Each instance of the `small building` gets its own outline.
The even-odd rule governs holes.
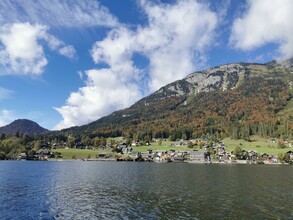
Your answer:
[[[257,159],[257,152],[253,150],[249,151],[248,152],[248,159],[254,161]]]
[[[46,159],[51,157],[52,155],[50,149],[46,148],[42,148],[40,149],[36,152],[36,156],[40,159]]]
[[[22,160],[27,159],[27,154],[25,153],[20,153],[18,156],[18,160]]]
[[[145,152],[143,153],[141,153],[141,157],[146,161],[153,161],[152,154],[153,153]]]
[[[142,157],[141,152],[137,151],[132,151],[130,155],[131,157],[140,158]]]
[[[107,154],[108,153],[103,152],[99,152],[98,155],[99,158],[106,158]]]
[[[191,151],[190,154],[189,159],[190,157],[190,161],[195,162],[201,163],[205,162],[205,151],[201,150],[199,151]]]
[[[264,153],[260,155],[261,159],[266,160],[270,159],[270,155],[266,153]]]
[[[127,148],[129,146],[125,143],[121,143],[116,146],[118,152],[122,152],[123,147],[124,148]]]
[[[127,154],[131,153],[132,149],[131,147],[124,147],[123,149],[122,147],[121,153],[123,154]]]

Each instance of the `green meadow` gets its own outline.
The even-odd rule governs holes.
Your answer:
[[[278,140],[274,143],[271,142],[270,139],[263,138],[255,136],[253,136],[250,141],[242,140],[243,139],[235,140],[234,140],[230,138],[226,138],[221,141],[227,146],[226,151],[233,151],[233,150],[236,146],[240,146],[243,150],[249,151],[250,150],[254,150],[258,152],[256,153],[261,153],[274,154],[283,153],[293,149],[288,147],[290,146],[286,145],[285,146],[287,147],[282,149],[278,148]]]

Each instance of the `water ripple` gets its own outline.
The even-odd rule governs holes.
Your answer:
[[[292,167],[288,166],[241,166],[233,165],[227,166],[183,164],[128,163],[115,163],[83,162],[78,162],[0,162],[0,219],[148,219],[292,219],[293,190]]]

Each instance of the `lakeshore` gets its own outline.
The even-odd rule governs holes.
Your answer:
[[[24,152],[18,155],[18,157],[11,159],[26,160],[72,160],[95,161],[105,161],[152,162],[163,163],[170,162],[181,163],[179,162],[206,164],[204,163],[224,164],[292,164],[293,156],[291,141],[285,140],[281,149],[275,140],[255,138],[250,141],[226,139],[220,142],[213,142],[200,139],[188,140],[181,140],[172,142],[168,140],[154,139],[150,142],[145,142],[133,141],[128,144],[124,142],[125,138],[109,139],[102,148],[94,148],[90,146],[86,146],[80,143],[73,148],[70,148],[65,145],[48,143],[43,147],[36,151],[35,155],[30,155]]]

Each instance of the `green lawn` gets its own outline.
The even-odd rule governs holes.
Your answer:
[[[247,150],[254,150],[258,152],[259,153],[263,153],[274,154],[283,153],[293,149],[288,147],[289,148],[280,149],[278,148],[278,144],[276,143],[270,143],[268,139],[257,137],[251,137],[251,141],[239,140],[234,140],[230,138],[226,138],[221,141],[227,146],[226,151],[233,151],[233,150],[236,146],[240,146],[242,149]]]
[[[53,152],[60,152],[62,156],[62,159],[88,159],[90,154],[90,158],[96,158],[97,155],[99,151],[97,150],[80,149],[70,148],[68,149],[60,148],[58,149],[54,149]]]

